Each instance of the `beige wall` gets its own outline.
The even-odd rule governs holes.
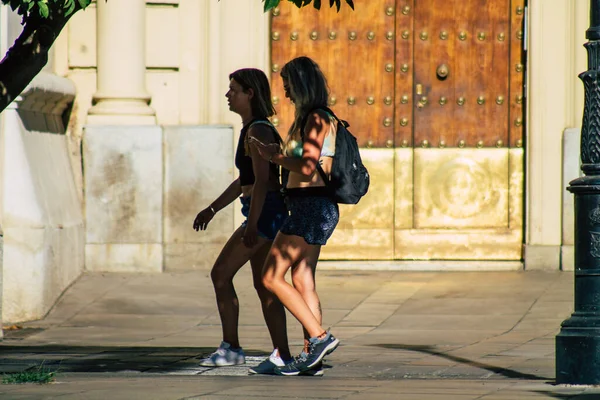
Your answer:
[[[527,269],[558,269],[560,264],[560,248],[562,237],[562,197],[565,189],[561,179],[562,165],[562,135],[566,128],[580,126],[583,106],[583,94],[582,85],[576,75],[586,69],[586,55],[583,47],[585,30],[588,26],[587,15],[589,2],[585,0],[532,0],[529,5],[528,48],[528,118],[526,170],[526,233],[525,263]]]

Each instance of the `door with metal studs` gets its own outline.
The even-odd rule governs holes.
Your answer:
[[[293,118],[293,107],[285,97],[279,73],[281,66],[294,57],[306,55],[314,59],[326,74],[330,88],[330,106],[341,118],[349,121],[351,132],[357,137],[363,158],[372,178],[370,191],[357,206],[341,206],[342,218],[332,238],[322,252],[321,259],[406,260],[521,260],[523,211],[523,160],[524,0],[430,0],[373,0],[356,4],[356,12],[343,7],[339,14],[332,10],[297,9],[291,5],[283,5],[272,11],[271,48],[273,98],[277,112],[274,122],[284,136]]]

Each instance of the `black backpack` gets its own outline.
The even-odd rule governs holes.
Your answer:
[[[321,176],[327,185],[332,197],[337,203],[344,204],[357,204],[361,198],[367,193],[369,187],[370,181],[369,173],[362,162],[356,138],[348,131],[349,124],[345,121],[341,120],[327,107],[318,107],[334,116],[337,121],[337,127],[335,143],[335,154],[332,165],[330,179],[326,175],[321,166],[317,163],[317,168]],[[302,135],[309,113],[304,119],[302,126]]]

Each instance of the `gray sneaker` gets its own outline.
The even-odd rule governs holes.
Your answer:
[[[268,358],[264,360],[258,365],[254,367],[249,368],[248,373],[251,374],[268,374],[270,375],[275,374],[275,367],[281,367],[285,366],[285,364],[281,357],[277,355],[277,350],[274,350],[272,354]]]
[[[232,366],[246,363],[245,362],[245,356],[242,348],[236,349],[232,349],[230,344],[223,341],[220,345],[218,349],[207,358],[202,360],[200,363],[201,366],[212,367]]]

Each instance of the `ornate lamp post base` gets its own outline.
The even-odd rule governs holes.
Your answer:
[[[576,226],[575,251],[575,311],[570,318],[563,322],[560,333],[556,336],[556,382],[574,384],[600,384],[600,176],[587,176],[572,181],[568,190],[575,194],[575,222]]]

